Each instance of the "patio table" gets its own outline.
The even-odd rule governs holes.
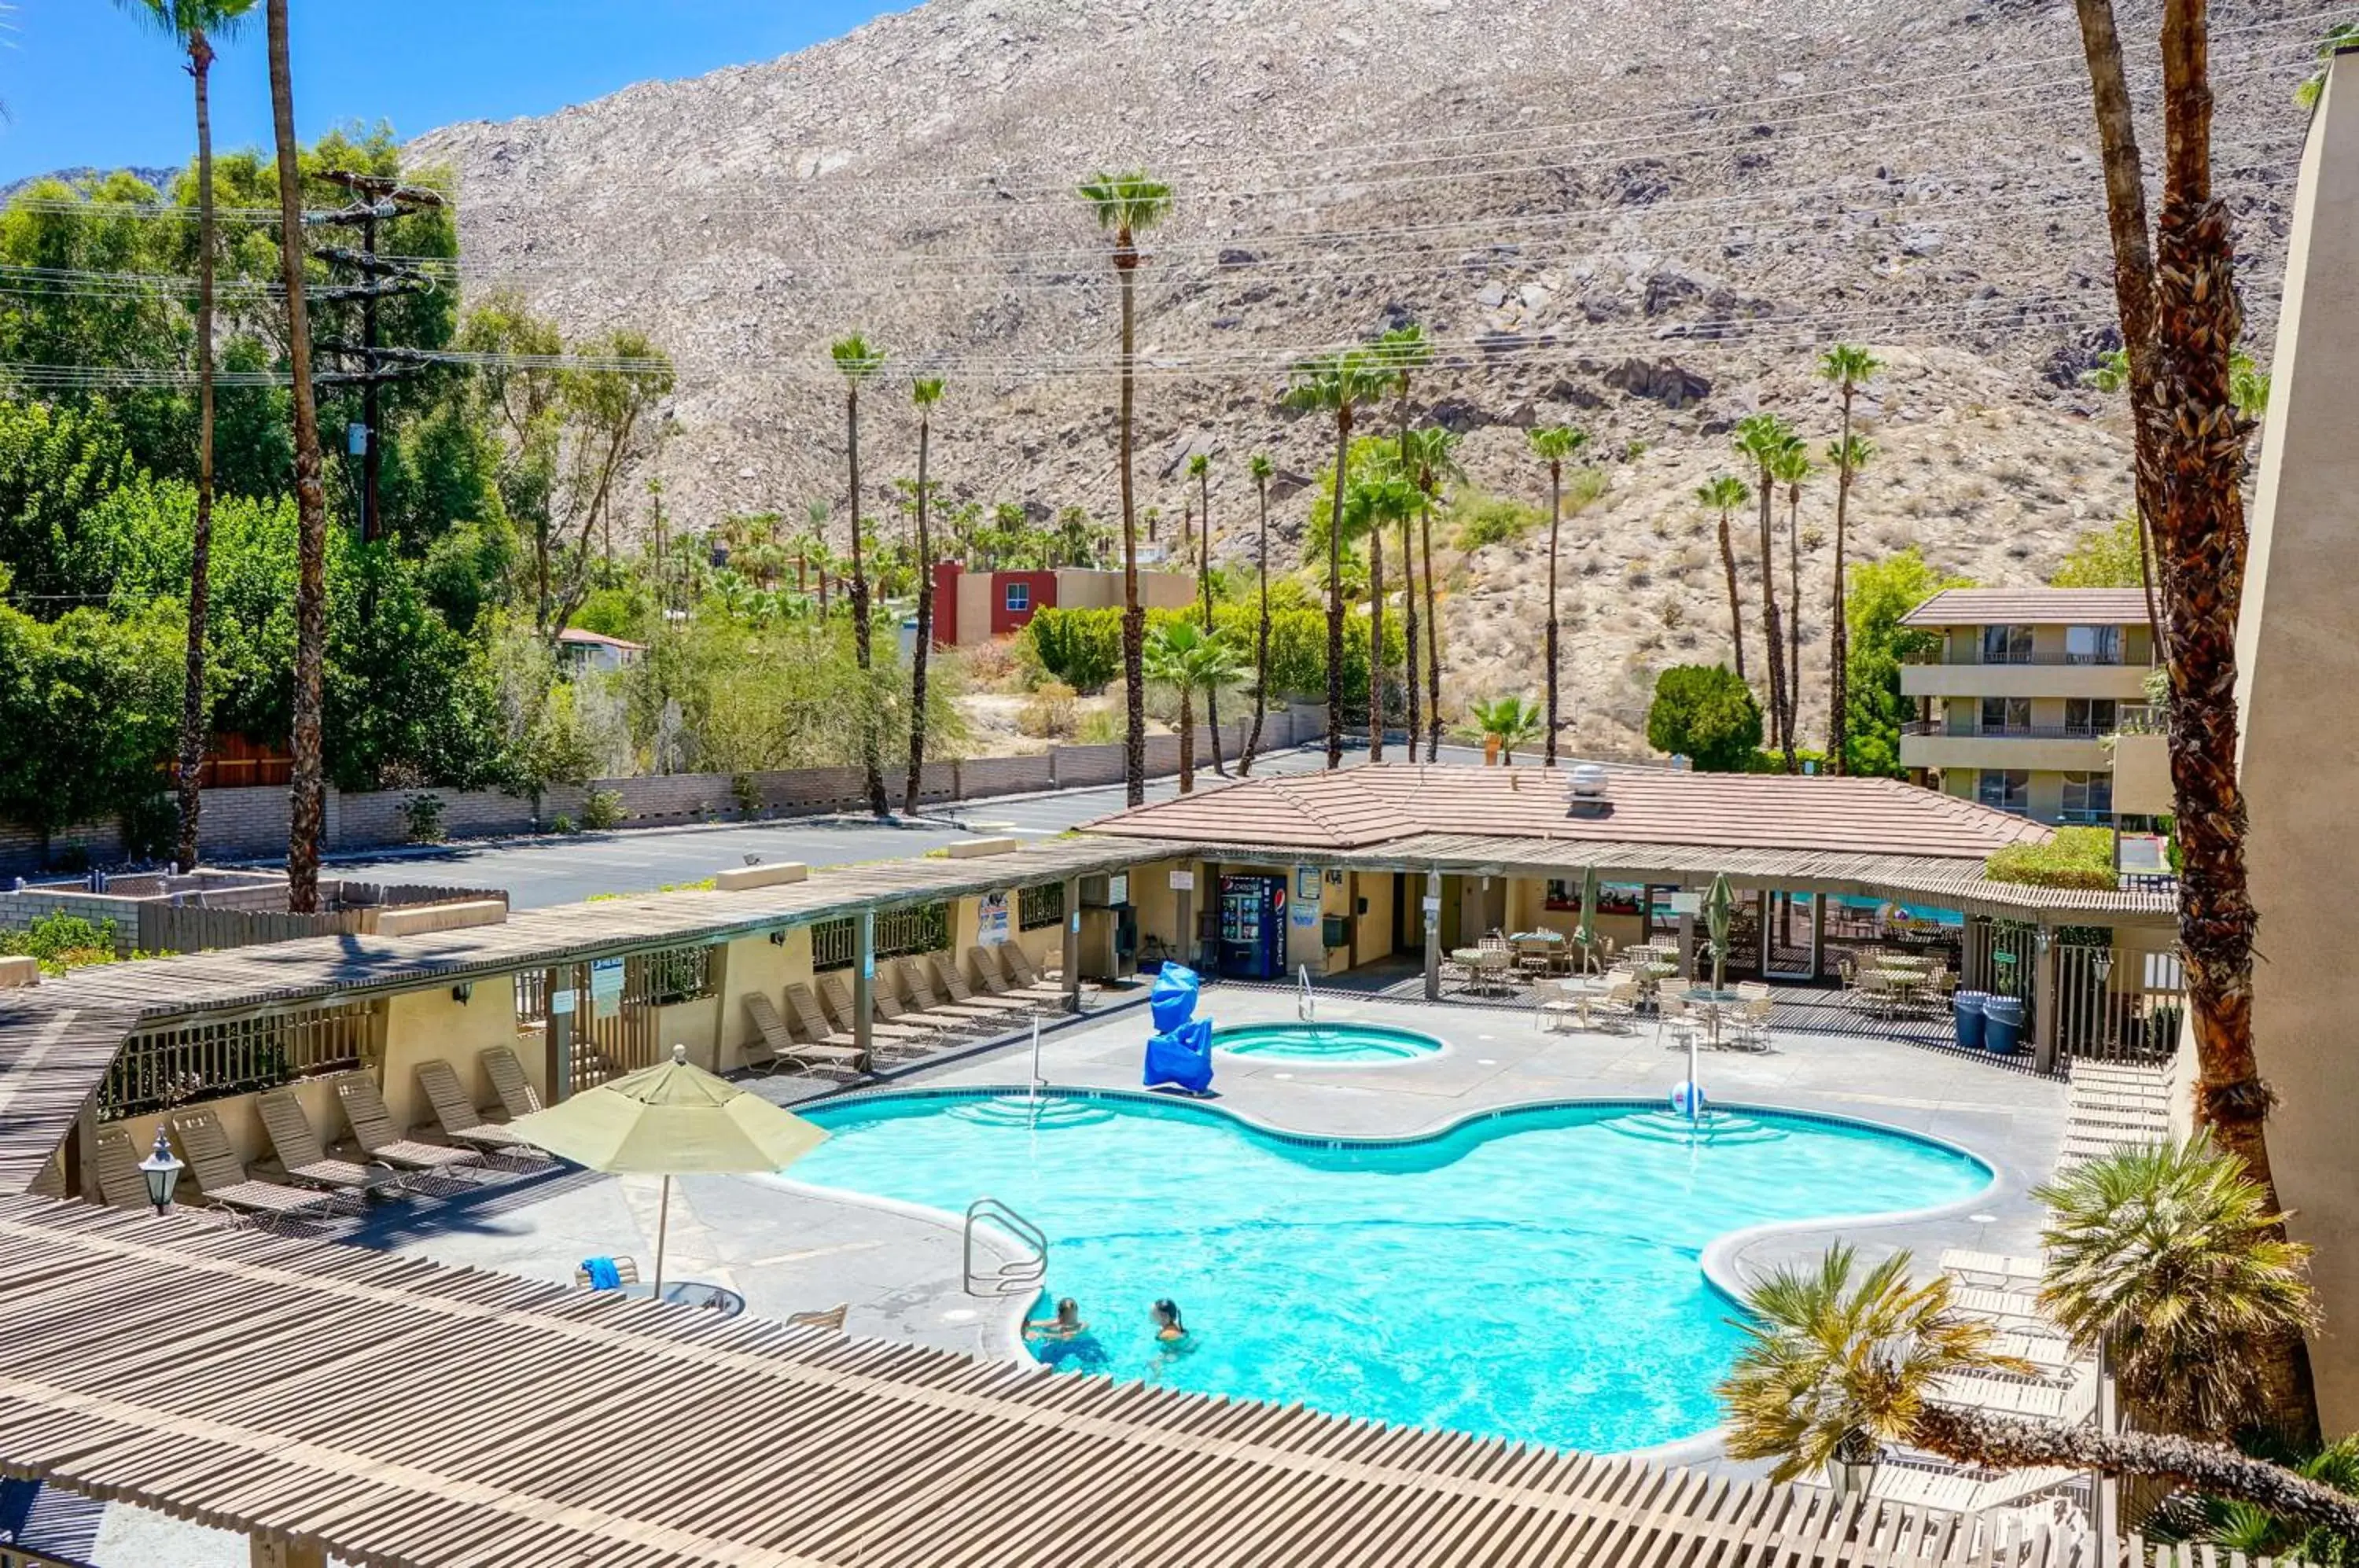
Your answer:
[[[690,1280],[666,1281],[662,1290],[662,1301],[671,1304],[694,1306],[712,1311],[723,1318],[738,1316],[745,1309],[744,1298],[736,1292],[714,1284]],[[655,1290],[652,1281],[622,1285],[614,1293],[639,1300],[654,1300]]]
[[[1707,985],[1694,985],[1681,993],[1682,998],[1704,1013],[1712,1044],[1717,1047],[1720,1042],[1720,1031],[1724,1007],[1741,1002],[1744,998],[1740,992],[1731,989],[1714,989]]]

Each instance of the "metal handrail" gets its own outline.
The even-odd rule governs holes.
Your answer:
[[[1307,1023],[1315,1023],[1315,993],[1311,985],[1306,964],[1298,965],[1299,983],[1298,1009],[1298,1019]]]
[[[1902,733],[1907,735],[1974,739],[2014,739],[2099,741],[2116,732],[2117,725],[2075,724],[2048,725],[1987,725],[1973,730],[1951,730],[1942,720],[1913,720],[1903,723]]]
[[[966,1293],[978,1296],[1006,1296],[1036,1290],[1045,1278],[1049,1243],[1043,1230],[1003,1202],[986,1194],[973,1201],[966,1212],[963,1232],[963,1276]],[[995,1226],[1027,1250],[1025,1256],[1012,1260],[989,1259],[986,1267],[978,1268],[977,1232],[984,1221]]]

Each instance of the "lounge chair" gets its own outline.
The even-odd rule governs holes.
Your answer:
[[[296,1184],[326,1190],[356,1192],[362,1195],[400,1182],[400,1173],[385,1165],[369,1165],[331,1157],[299,1100],[289,1090],[278,1089],[258,1096],[258,1111],[278,1162],[288,1179]]]
[[[848,1027],[838,1027],[830,1017],[808,983],[788,984],[783,992],[781,1011],[792,1038],[806,1043],[836,1047],[855,1046],[857,1039]],[[872,1040],[889,1049],[893,1039],[872,1026]]]
[[[1061,984],[1052,985],[1043,983],[1027,986],[1012,979],[998,955],[1006,949],[973,946],[968,949],[968,956],[975,973],[977,983],[987,995],[1010,999],[1029,999],[1042,1002],[1061,1001],[1065,995]]]
[[[613,1259],[620,1284],[634,1285],[640,1282],[639,1270],[635,1259],[627,1257],[620,1257]],[[587,1268],[578,1266],[573,1274],[574,1282],[578,1289],[592,1289],[592,1279]]]
[[[1964,1248],[1951,1248],[1940,1254],[1940,1266],[1944,1272],[1965,1283],[2000,1290],[2017,1290],[2026,1283],[2037,1285],[2044,1277],[2044,1266],[2038,1258],[2023,1258]]]
[[[952,1018],[940,1015],[909,1011],[883,985],[871,988],[872,1003],[877,1018],[902,1028],[925,1028],[933,1031],[930,1038],[936,1041],[951,1034],[971,1032],[976,1026],[972,1018]]]
[[[994,1008],[1003,1016],[1017,1021],[1042,1011],[1038,998],[991,996],[976,992],[967,982],[954,956],[947,952],[930,954],[928,960],[945,1000],[954,1005]]]
[[[887,1043],[886,1048],[930,1042],[942,1031],[937,1024],[892,1023],[885,1007],[880,1005],[872,1008],[871,1039]],[[840,975],[832,973],[821,977],[816,986],[827,1017],[839,1031],[849,1033],[854,1027],[854,1014],[851,990]],[[872,999],[881,999],[881,988],[872,987]]]
[[[182,1106],[167,1116],[171,1132],[204,1201],[261,1219],[266,1224],[289,1218],[322,1217],[332,1210],[338,1195],[251,1179],[236,1155],[210,1106]]]
[[[363,1073],[346,1073],[334,1078],[335,1089],[357,1145],[372,1159],[402,1170],[421,1173],[443,1173],[459,1167],[481,1165],[482,1155],[476,1151],[419,1142],[400,1137],[374,1080]]]
[[[416,1079],[443,1134],[451,1142],[493,1154],[549,1159],[547,1153],[503,1127],[487,1122],[462,1083],[454,1068],[445,1061],[431,1059],[417,1063]]]
[[[800,1072],[842,1069],[856,1074],[865,1069],[864,1055],[855,1045],[798,1040],[767,996],[756,992],[745,996],[746,1010],[759,1035],[759,1045],[748,1047],[747,1064],[767,1074],[788,1066]],[[757,1064],[753,1058],[756,1050],[766,1053],[764,1061]]]
[[[1016,942],[1006,942],[996,949],[1000,965],[1012,985],[1014,994],[1065,995],[1061,975],[1053,980],[1034,966],[1027,953]]]
[[[138,1146],[122,1124],[104,1124],[98,1128],[96,1147],[100,1194],[105,1205],[123,1209],[153,1210],[139,1163],[150,1150]]]
[[[484,1047],[478,1054],[487,1079],[500,1103],[504,1117],[511,1121],[542,1109],[539,1095],[530,1083],[514,1050],[506,1046]]]
[[[920,958],[908,956],[892,966],[903,998],[914,1012],[954,1020],[951,1026],[965,1032],[993,1033],[1004,1029],[1006,1021],[1002,1009],[995,1007],[947,1002],[936,994],[926,964]]]

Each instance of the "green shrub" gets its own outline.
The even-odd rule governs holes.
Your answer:
[[[1662,752],[1689,757],[1697,770],[1708,772],[1749,772],[1763,737],[1762,713],[1747,684],[1723,665],[1671,667],[1660,672],[1648,714],[1647,735],[1649,745]]]
[[[1114,608],[1094,609],[1048,608],[1036,613],[1021,636],[1028,647],[1028,655],[1049,676],[1083,694],[1100,692],[1122,671],[1122,610]]]
[[[551,823],[551,831],[555,833],[562,835],[571,835],[576,832],[576,826],[571,817],[564,814],[560,814],[554,818]]]
[[[403,804],[402,814],[408,841],[416,844],[438,844],[445,841],[444,803],[439,795],[422,792],[409,797]]]
[[[0,932],[0,954],[34,957],[45,974],[59,975],[71,968],[115,962],[117,955],[113,920],[92,921],[58,909],[36,919],[25,931]]]
[[[125,803],[118,815],[125,857],[136,861],[162,861],[171,857],[177,846],[179,815],[176,799],[169,794],[156,792],[135,796]]]
[[[758,816],[762,809],[762,798],[759,783],[751,773],[739,772],[733,775],[730,787],[733,799],[740,814],[749,818]]]
[[[582,808],[582,825],[588,831],[603,831],[619,826],[625,819],[624,800],[619,791],[609,789],[592,789],[585,797]]]
[[[1451,516],[1455,527],[1454,542],[1460,550],[1471,552],[1489,545],[1517,540],[1547,520],[1544,513],[1538,508],[1518,501],[1468,490],[1451,509]]]
[[[2049,842],[2011,844],[1991,855],[1985,862],[1985,875],[1990,880],[2048,887],[2111,890],[2119,883],[2114,866],[2111,830],[2093,827],[2059,828]]]

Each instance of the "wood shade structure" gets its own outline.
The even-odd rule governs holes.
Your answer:
[[[741,1565],[745,1568],[1296,1568],[1398,1564],[1427,1568],[1726,1568],[1924,1564],[2058,1568],[2082,1561],[2067,1537],[1994,1535],[1974,1519],[1659,1466],[1340,1419],[824,1334],[201,1223],[17,1198],[0,1201],[0,1470],[228,1530],[295,1540],[372,1568],[472,1564],[560,1568]]]

